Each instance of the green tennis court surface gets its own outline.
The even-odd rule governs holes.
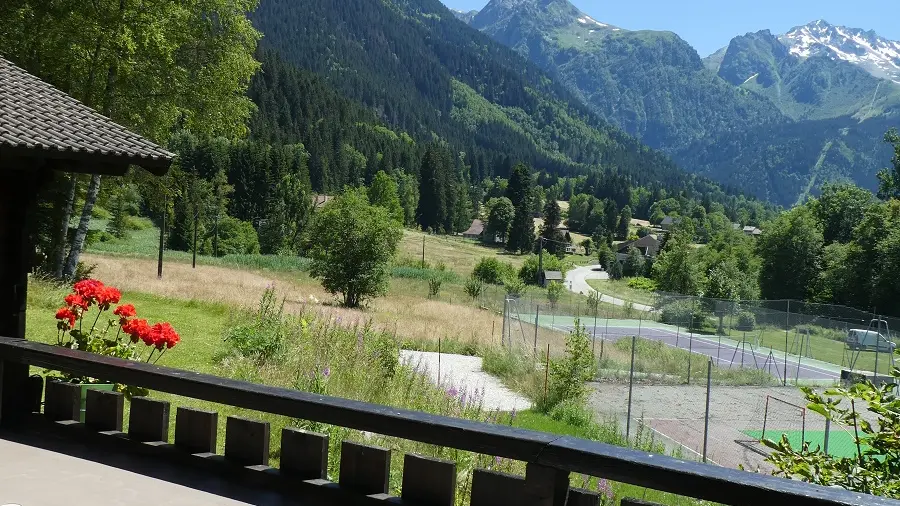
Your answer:
[[[857,448],[853,441],[852,435],[842,430],[832,430],[829,436],[828,454],[837,457],[851,457],[857,455]],[[782,433],[787,435],[788,440],[793,448],[798,449],[802,447],[803,433],[799,430],[789,430],[783,431],[766,429],[766,439],[779,441]],[[810,449],[814,451],[817,446],[824,448],[825,431],[809,430],[805,432],[805,440],[810,443]],[[762,439],[762,430],[744,430],[744,434],[754,439]],[[862,445],[862,451],[868,448],[864,445]]]

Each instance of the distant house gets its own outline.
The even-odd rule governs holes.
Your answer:
[[[616,245],[617,257],[618,260],[623,262],[627,259],[630,248],[634,247],[646,258],[655,258],[659,252],[660,246],[660,242],[656,237],[649,235],[633,241],[627,241]]]
[[[762,234],[762,232],[759,228],[751,226],[744,226],[743,228],[743,232],[745,235],[752,236],[758,236]]]
[[[742,228],[740,224],[738,223],[732,223],[732,226],[733,230],[741,230]]]
[[[677,224],[681,223],[682,219],[681,217],[677,217],[665,216],[659,225],[665,230],[670,230]]]
[[[479,219],[474,219],[472,223],[468,229],[462,233],[463,238],[476,239],[480,239],[484,231],[485,226],[483,221]]]
[[[544,270],[541,275],[541,285],[546,288],[549,284],[551,282],[555,281],[561,283],[563,282],[563,275],[561,271],[550,271]]]
[[[638,228],[642,227],[651,228],[652,226],[650,222],[646,220],[635,219],[631,219],[630,221],[630,225]]]

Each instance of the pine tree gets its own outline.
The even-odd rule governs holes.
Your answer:
[[[512,171],[507,189],[507,196],[514,205],[515,213],[507,244],[507,250],[523,253],[532,251],[535,239],[534,232],[534,222],[531,214],[532,204],[532,181],[529,168],[520,162]]]

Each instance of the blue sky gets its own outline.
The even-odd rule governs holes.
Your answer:
[[[758,0],[739,2],[710,0],[570,0],[583,11],[600,21],[628,29],[668,30],[675,32],[695,47],[701,56],[705,56],[728,44],[732,37],[768,28],[775,33],[783,33],[794,27],[822,18],[833,24],[876,31],[879,35],[894,40],[900,40],[900,0]],[[488,0],[441,0],[449,7],[466,10],[482,8]]]

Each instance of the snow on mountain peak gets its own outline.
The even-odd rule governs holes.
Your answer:
[[[876,77],[891,80],[900,84],[900,42],[888,40],[871,31],[834,25],[820,19],[803,26],[796,27],[778,38],[789,48],[790,53],[801,58],[820,56],[843,60],[860,66]]]

